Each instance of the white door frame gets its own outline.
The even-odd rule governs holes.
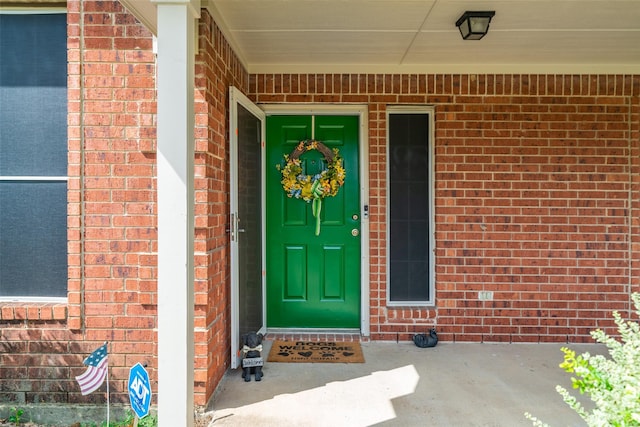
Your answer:
[[[239,104],[261,120],[261,157],[260,164],[264,166],[261,180],[261,202],[262,210],[261,243],[262,273],[261,277],[262,295],[262,328],[256,332],[266,333],[266,295],[264,270],[265,250],[265,217],[264,213],[265,195],[264,169],[265,159],[264,143],[265,139],[265,113],[250,100],[238,89],[232,86],[229,89],[229,120],[230,124],[229,128],[230,171],[230,222],[229,226],[231,250],[231,369],[237,368],[241,359],[239,355],[240,344],[238,339],[239,329],[239,270],[238,213],[238,144],[237,105]]]
[[[330,104],[259,104],[261,108],[267,116],[272,115],[354,115],[359,117],[359,142],[360,186],[361,250],[360,270],[361,284],[361,301],[360,332],[362,336],[370,336],[370,321],[369,310],[370,306],[369,255],[370,224],[369,219],[369,176],[368,111],[367,106],[351,104],[346,105]],[[263,169],[263,183],[265,182],[266,164]]]

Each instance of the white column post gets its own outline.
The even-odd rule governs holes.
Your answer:
[[[157,94],[157,160],[158,232],[158,420],[161,427],[194,426],[194,421],[194,197],[194,99],[195,21],[199,16],[200,0],[153,0],[157,7]]]

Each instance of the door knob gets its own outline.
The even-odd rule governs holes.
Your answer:
[[[355,237],[359,235],[359,230],[354,228],[354,229],[351,230],[351,235]]]

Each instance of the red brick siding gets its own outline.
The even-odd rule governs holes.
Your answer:
[[[117,2],[69,1],[68,5],[69,105],[69,304],[6,304],[2,306],[1,355],[4,400],[18,402],[104,402],[103,392],[81,397],[74,376],[85,371],[81,360],[104,341],[109,342],[111,402],[128,402],[126,383],[130,366],[138,362],[147,363],[155,393],[157,353],[156,315],[157,257],[156,180],[156,125],[155,56],[151,50],[152,36]],[[229,365],[229,259],[226,227],[229,208],[228,121],[228,87],[232,84],[246,91],[249,76],[209,15],[204,10],[200,25],[200,48],[196,61],[196,253],[195,257],[196,293],[196,339],[195,404],[205,405]]]
[[[611,310],[629,310],[629,290],[638,290],[638,250],[639,108],[640,76],[604,75],[436,75],[328,74],[318,75],[252,75],[250,90],[258,103],[360,103],[368,106],[371,229],[370,244],[370,314],[372,339],[409,339],[411,334],[436,324],[443,339],[461,341],[590,341],[589,331],[597,327],[611,329]],[[436,230],[436,308],[430,309],[412,307],[398,308],[386,307],[386,108],[402,104],[419,104],[435,106]],[[494,291],[494,301],[478,301],[478,291]]]
[[[77,7],[78,19],[82,24],[78,30],[82,37],[78,42],[79,54],[76,65],[80,73],[69,77],[82,92],[72,101],[78,103],[80,126],[70,139],[78,151],[70,151],[80,162],[75,178],[79,181],[77,200],[79,251],[79,315],[69,327],[78,327],[87,350],[92,350],[102,341],[109,341],[112,401],[128,402],[126,383],[130,366],[138,362],[146,364],[153,384],[156,380],[156,308],[155,303],[157,251],[155,132],[156,95],[155,88],[155,58],[151,50],[151,36],[118,2],[84,1],[69,3],[69,7]],[[87,399],[78,396],[78,402]]]
[[[0,377],[12,380],[2,382],[2,400],[20,403],[59,402],[70,403],[101,403],[105,401],[104,392],[82,397],[74,377],[85,371],[82,360],[105,341],[109,342],[111,402],[128,402],[126,383],[130,367],[137,362],[147,364],[153,384],[156,380],[156,275],[157,255],[155,153],[155,114],[156,110],[155,67],[151,35],[116,1],[84,1],[72,0],[67,2],[68,18],[68,145],[68,211],[69,259],[68,304],[14,304],[2,306],[0,346]]]
[[[210,15],[203,10],[199,30],[199,52],[196,58],[196,149],[195,168],[196,226],[195,283],[196,319],[195,404],[205,405],[221,378],[229,367],[231,342],[230,337],[230,265],[229,238],[226,232],[230,207],[229,190],[229,154],[228,150],[229,130],[229,86],[233,85],[246,92],[248,85],[249,76]]]

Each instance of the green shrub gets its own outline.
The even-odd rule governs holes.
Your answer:
[[[11,411],[11,415],[9,417],[7,421],[16,425],[17,426],[19,426],[21,422],[21,419],[25,411],[21,408],[16,407],[12,407],[10,411]]]
[[[556,389],[570,407],[591,427],[625,427],[640,426],[640,327],[637,321],[624,321],[617,311],[613,315],[620,335],[619,341],[600,330],[593,331],[591,335],[597,342],[606,344],[611,358],[600,355],[593,356],[586,352],[580,355],[563,346],[564,360],[560,365],[566,372],[574,374],[577,378],[572,378],[573,388],[588,394],[594,403],[594,408],[588,412],[565,388],[558,385]],[[526,412],[525,417],[531,420],[536,427],[548,427],[548,425]],[[637,314],[640,316],[640,294],[634,292],[632,296]]]
[[[82,427],[126,427],[134,425],[134,420],[135,414],[131,410],[127,410],[122,420],[118,420],[109,422],[107,426],[107,421],[104,421],[100,424],[92,423],[86,424],[82,424]],[[157,417],[151,414],[139,420],[138,427],[157,427],[158,423]]]

